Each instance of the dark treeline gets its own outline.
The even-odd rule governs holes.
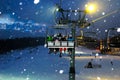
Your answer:
[[[29,37],[27,38],[18,38],[12,39],[0,40],[0,54],[3,54],[1,53],[6,52],[17,49],[23,49],[29,47],[35,47],[40,45],[44,45],[45,39],[44,37],[40,37],[34,38]]]

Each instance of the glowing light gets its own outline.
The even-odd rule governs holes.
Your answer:
[[[101,80],[101,78],[99,77],[97,77],[97,80]]]
[[[87,13],[92,13],[97,12],[97,6],[98,5],[89,3],[85,5],[85,8],[87,9],[85,9]]]
[[[101,59],[104,57],[100,56],[100,60]]]
[[[50,6],[52,7],[48,8],[47,12],[48,10],[47,14],[50,16],[51,15],[57,14],[55,12],[59,11],[59,8],[55,6]]]
[[[27,76],[26,80],[30,80],[29,76],[28,78]]]

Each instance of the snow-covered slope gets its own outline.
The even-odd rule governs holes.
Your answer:
[[[29,48],[22,50],[18,50],[12,51],[8,53],[6,54],[8,55],[0,55],[0,80],[70,80],[68,79],[69,73],[69,59],[68,55],[64,55],[61,59],[59,56],[59,54],[48,54],[48,49],[41,46],[34,48]],[[119,80],[120,78],[120,57],[112,56],[101,56],[96,58],[93,56],[79,56],[81,57],[76,57],[76,80]],[[102,68],[97,68],[89,69],[83,67],[88,63],[89,60],[90,62],[92,58],[94,62],[95,62],[102,65]],[[113,65],[110,64],[111,59],[113,61]]]
[[[83,46],[80,46],[75,48],[76,52],[74,53],[79,54],[92,54],[94,52],[98,52],[96,50],[92,50],[87,48]]]

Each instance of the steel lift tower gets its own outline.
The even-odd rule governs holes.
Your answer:
[[[89,13],[89,11],[87,10],[93,10],[93,6],[90,6],[89,9],[84,10],[82,10],[76,9],[78,10],[64,9],[62,6],[62,0],[60,0],[59,4],[56,4],[56,8],[54,12],[55,18],[55,20],[56,26],[54,27],[59,28],[63,28],[63,27],[65,28],[67,24],[67,27],[71,29],[73,40],[71,41],[65,41],[63,42],[67,44],[67,46],[65,46],[66,48],[70,48],[72,49],[71,51],[70,60],[69,75],[69,80],[75,80],[75,54],[76,38],[76,28],[84,28],[92,24],[92,23],[87,22],[85,19],[87,13]],[[56,48],[56,42],[54,41],[46,41],[47,47],[53,49],[51,48]],[[60,48],[64,47],[62,45],[61,46],[62,42],[63,41],[59,41],[59,44],[57,44],[57,49]],[[76,16],[75,13],[77,13],[77,17],[74,16]],[[77,19],[72,19],[75,18]]]
[[[75,80],[75,48],[76,34],[76,26],[79,26],[81,28],[82,26],[82,28],[86,26],[89,26],[91,24],[84,25],[88,22],[85,21],[85,17],[87,12],[84,10],[67,10],[63,9],[61,3],[62,5],[62,0],[60,0],[60,4],[56,4],[56,8],[57,7],[55,11],[55,21],[57,24],[58,25],[66,25],[71,26],[70,29],[71,27],[72,36],[74,40],[74,48],[72,48],[72,52],[70,57],[70,61],[69,74],[69,80]],[[78,19],[74,20],[73,20],[69,18],[70,16],[69,15],[70,13],[75,14],[73,13],[78,13]],[[71,17],[74,17],[72,14]]]

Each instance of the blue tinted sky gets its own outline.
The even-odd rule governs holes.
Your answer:
[[[54,13],[55,3],[57,3],[60,1],[58,0],[0,0],[0,21],[1,25],[2,23],[16,22],[16,21],[20,22],[24,22],[25,23],[29,21],[36,23],[43,24],[47,26],[50,26],[54,24]],[[97,12],[93,14],[88,14],[87,17],[88,17],[90,21],[102,16],[120,8],[120,0],[63,0],[62,5],[63,3],[62,7],[66,9],[81,9],[83,10],[85,6],[85,4],[92,2],[92,3],[96,3],[98,5]],[[120,19],[119,21],[120,16],[120,12],[116,12],[118,13],[115,13],[94,23],[94,27],[92,26],[84,29],[89,31],[93,30],[99,33],[100,35],[103,31],[104,33],[108,28],[113,27],[120,27]]]

